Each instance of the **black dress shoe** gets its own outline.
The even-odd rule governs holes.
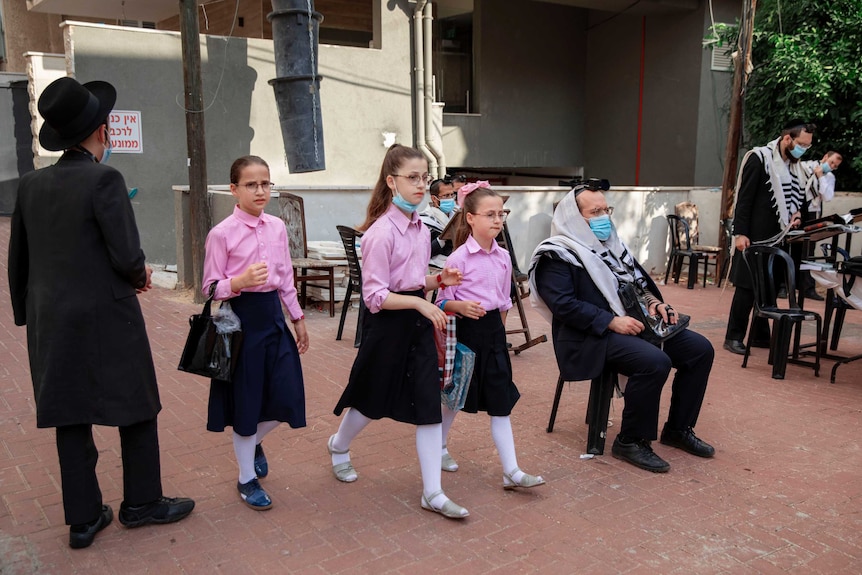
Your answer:
[[[724,348],[732,353],[740,355],[745,355],[746,348],[742,341],[736,340],[726,339],[723,346]]]
[[[132,528],[150,524],[164,524],[178,521],[188,516],[196,505],[192,499],[180,497],[172,498],[161,497],[151,503],[135,506],[128,506],[124,503],[120,505],[119,520],[127,528]]]
[[[823,301],[826,299],[818,293],[813,288],[804,292],[805,299],[808,299],[816,301]]]
[[[715,450],[712,446],[698,438],[694,433],[691,427],[681,431],[669,430],[666,423],[660,437],[660,443],[681,449],[687,452],[700,457],[709,458],[714,456]]]
[[[618,435],[612,446],[612,455],[616,458],[626,461],[640,468],[656,473],[665,473],[670,469],[670,465],[665,461],[655,454],[651,447],[651,442],[647,440],[636,440],[629,443],[624,443],[620,441],[620,437]]]
[[[79,549],[89,547],[93,542],[97,533],[109,525],[113,519],[113,513],[110,506],[103,505],[99,517],[92,522],[84,524],[70,526],[70,537],[69,544],[72,549]]]

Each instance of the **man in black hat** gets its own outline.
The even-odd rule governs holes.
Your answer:
[[[753,284],[747,267],[741,259],[742,253],[751,243],[771,238],[789,226],[796,228],[806,219],[807,211],[805,187],[813,172],[800,159],[811,146],[816,125],[795,119],[786,124],[779,137],[764,146],[752,149],[743,157],[736,187],[736,199],[733,216],[733,228],[735,252],[731,266],[730,278],[735,288],[728,319],[724,348],[732,353],[745,355],[744,339],[754,300]],[[758,318],[752,329],[752,346],[768,347],[770,336],[766,318]]]
[[[128,527],[178,521],[191,513],[195,502],[187,498],[164,498],[162,491],[156,416],[161,408],[151,351],[137,294],[150,289],[152,271],[146,264],[124,178],[117,170],[105,165],[111,150],[108,118],[116,100],[116,89],[106,82],[79,83],[68,76],[50,83],[39,99],[38,108],[45,121],[38,138],[43,148],[65,152],[55,165],[22,176],[11,226],[8,271],[15,325],[27,325],[28,350],[37,412],[37,427],[55,427],[66,524],[70,525],[70,547],[85,548],[113,519],[112,507],[104,504],[95,471],[99,454],[92,436],[92,424],[118,427],[121,439],[124,499],[119,510],[119,522]]]

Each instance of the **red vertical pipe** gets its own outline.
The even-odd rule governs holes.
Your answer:
[[[644,74],[645,66],[645,49],[646,27],[646,16],[642,16],[642,35],[640,59],[639,82],[638,109],[637,134],[636,157],[636,162],[635,185],[639,185],[642,141],[643,117]]]

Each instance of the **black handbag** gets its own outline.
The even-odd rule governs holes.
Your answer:
[[[649,314],[643,296],[642,288],[640,288],[633,283],[620,281],[618,292],[619,296],[627,315],[638,320],[644,325],[645,329],[640,332],[639,336],[650,343],[658,346],[682,331],[687,327],[690,321],[689,315],[677,313],[677,324],[667,324],[659,315],[653,316]]]
[[[241,347],[243,334],[239,330],[228,333],[218,333],[216,318],[210,313],[215,290],[215,283],[210,290],[210,296],[204,306],[202,313],[193,315],[189,318],[190,330],[178,366],[178,370],[210,378],[228,382],[232,380]]]

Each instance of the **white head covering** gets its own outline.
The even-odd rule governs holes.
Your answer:
[[[549,252],[556,254],[559,258],[575,266],[585,269],[612,309],[619,316],[627,315],[617,293],[620,278],[629,281],[633,280],[632,274],[614,263],[623,261],[629,269],[634,269],[634,263],[625,244],[620,240],[614,226],[609,239],[602,243],[590,228],[588,222],[581,214],[575,199],[576,193],[584,189],[576,187],[568,193],[555,210],[551,227],[551,237],[538,245],[531,258],[529,275],[530,279],[530,302],[547,321],[552,322],[552,314],[537,292],[535,281],[535,269],[542,255]]]

